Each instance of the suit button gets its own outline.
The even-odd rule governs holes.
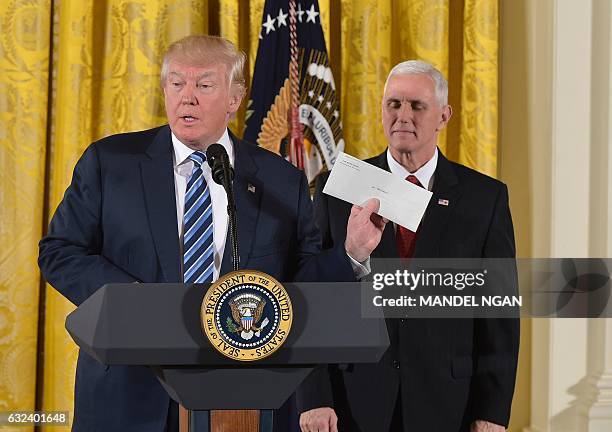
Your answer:
[[[400,362],[396,360],[394,360],[392,364],[395,369],[400,369]]]
[[[403,324],[407,321],[404,319],[400,319],[400,323]]]

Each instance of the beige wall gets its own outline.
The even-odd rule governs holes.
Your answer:
[[[612,0],[501,0],[501,17],[500,178],[508,184],[519,257],[612,257],[612,148],[609,128],[611,117],[610,36]],[[612,431],[612,325],[609,320],[593,319],[523,319],[519,370],[511,426],[511,431]]]

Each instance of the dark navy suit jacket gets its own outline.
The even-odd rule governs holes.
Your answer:
[[[40,242],[39,265],[46,280],[75,305],[79,305],[104,284],[134,282],[181,282],[179,241],[177,227],[171,134],[167,125],[155,129],[107,137],[90,145],[76,165],[72,181],[50,224],[48,234]],[[320,235],[314,223],[312,204],[305,175],[278,156],[232,136],[235,152],[235,177],[234,182],[241,267],[266,272],[281,281],[352,280],[353,272],[343,246],[320,254]],[[164,431],[170,398],[147,367],[105,366],[80,351],[76,378],[74,431]],[[222,261],[221,274],[231,271],[229,238]]]
[[[339,430],[346,432],[387,432],[401,391],[401,408],[405,431],[426,431],[447,432],[468,431],[471,421],[480,419],[503,425],[508,425],[516,375],[519,340],[519,321],[514,319],[388,319],[387,324],[391,346],[378,364],[355,364],[341,370],[331,368],[332,389],[323,382],[329,379],[321,375],[316,390],[305,388],[300,396],[300,409],[305,410],[320,406],[334,406],[339,416]],[[515,254],[514,233],[509,209],[507,188],[503,183],[448,160],[440,152],[435,174],[432,197],[418,231],[414,258],[513,258]],[[344,243],[351,204],[321,193],[328,176],[327,172],[318,178],[315,196],[315,218],[323,235],[323,248],[333,248]],[[388,223],[380,241],[371,258],[398,258],[393,224]],[[366,161],[389,172],[389,168],[385,152]],[[447,200],[449,205],[439,205],[438,200]]]

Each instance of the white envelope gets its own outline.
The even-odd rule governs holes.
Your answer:
[[[338,157],[323,190],[324,193],[354,204],[361,205],[370,198],[378,198],[380,202],[380,208],[378,214],[412,231],[416,231],[433,194],[427,190],[375,166],[371,165],[345,153],[341,152]]]

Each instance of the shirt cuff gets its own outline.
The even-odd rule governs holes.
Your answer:
[[[358,280],[363,278],[371,273],[370,258],[369,257],[361,263],[353,258],[347,253],[351,265],[356,279]]]

